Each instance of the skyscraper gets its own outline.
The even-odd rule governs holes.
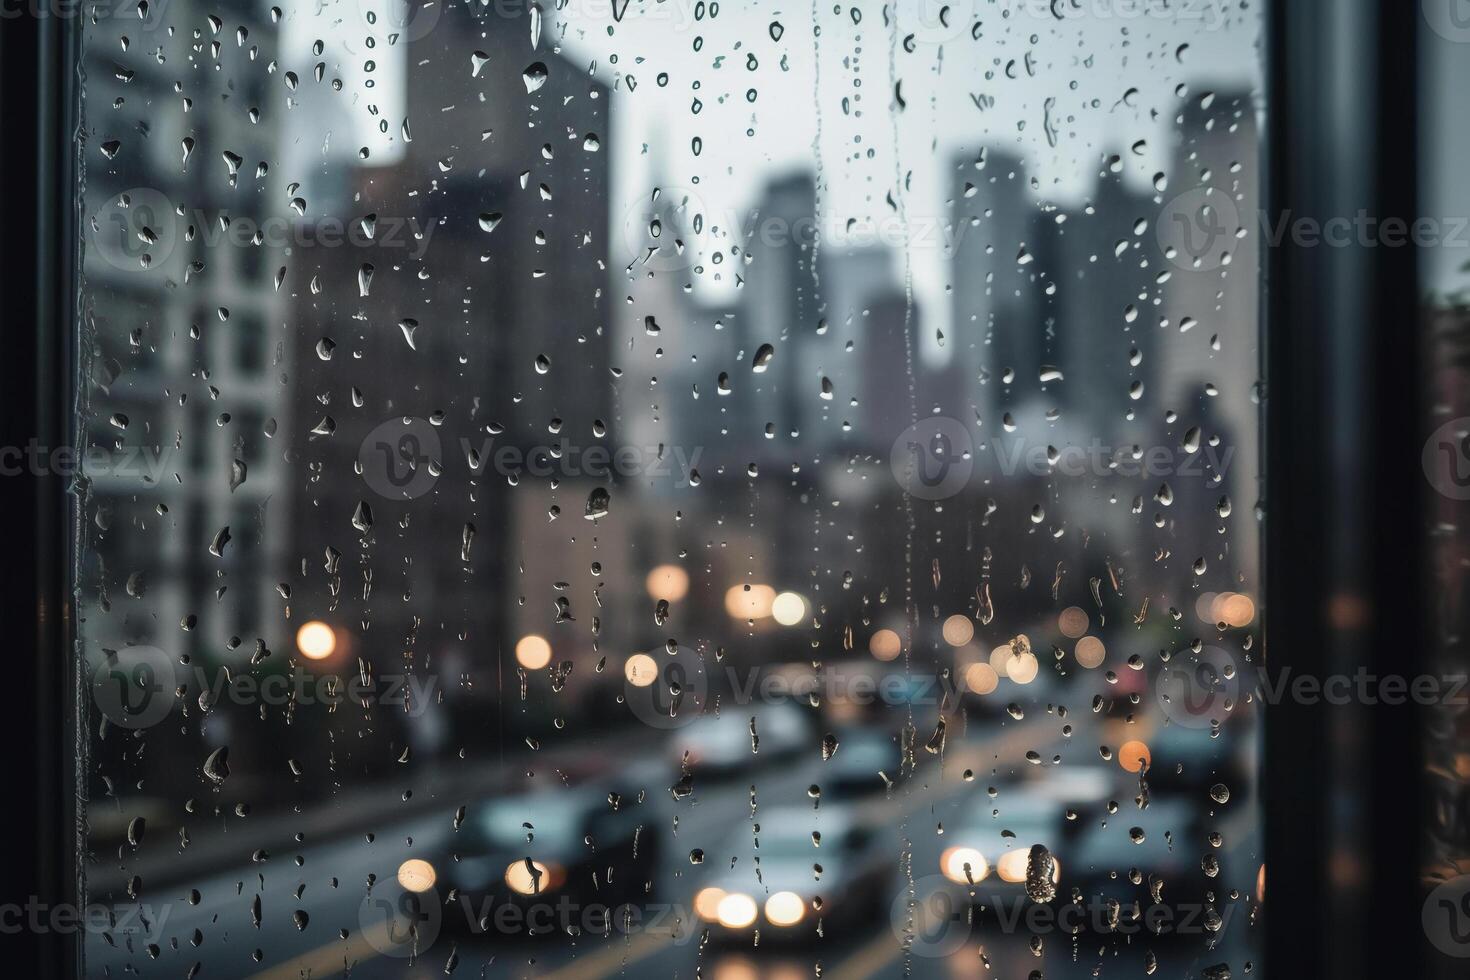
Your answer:
[[[516,640],[513,623],[526,583],[517,580],[516,554],[540,550],[553,506],[579,520],[591,485],[566,475],[586,470],[593,446],[612,454],[616,432],[607,293],[609,248],[606,89],[541,44],[530,44],[527,20],[455,4],[441,9],[431,28],[404,38],[411,72],[398,157],[378,167],[371,156],[339,175],[352,208],[351,227],[374,226],[377,234],[335,246],[320,240],[304,250],[289,276],[303,377],[297,379],[299,423],[290,437],[303,483],[296,505],[298,614],[324,618],[353,638],[355,652],[385,670],[433,671],[440,655],[471,666],[470,675],[448,700],[495,695],[490,679]],[[403,599],[386,607],[372,598],[380,589]]]
[[[1043,345],[1039,290],[1035,281],[1038,217],[1024,162],[1018,156],[988,148],[975,157],[957,161],[952,206],[952,233],[955,243],[951,260],[953,295],[951,354],[970,388],[975,410],[988,427],[1003,409],[1006,398],[1000,378],[1008,367],[1024,372],[1029,365],[1039,364]]]

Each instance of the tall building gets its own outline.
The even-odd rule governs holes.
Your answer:
[[[1154,209],[1147,194],[1131,192],[1117,174],[1105,174],[1082,208],[1045,217],[1056,253],[1052,267],[1056,290],[1043,307],[1053,319],[1041,363],[1027,368],[1056,369],[1062,379],[1046,385],[1055,392],[1054,401],[1066,415],[1080,416],[1094,434],[1117,441],[1125,415],[1136,405],[1136,385],[1148,392],[1153,360],[1149,355],[1157,330],[1154,309],[1156,262],[1144,257],[1143,240],[1134,230]]]
[[[410,72],[400,154],[384,167],[370,157],[343,174],[356,225],[374,223],[378,236],[346,247],[307,247],[288,274],[296,328],[298,416],[290,439],[304,475],[296,504],[295,575],[300,616],[327,619],[377,670],[437,673],[439,664],[466,665],[458,684],[444,676],[447,719],[434,711],[406,722],[404,737],[433,751],[446,749],[510,670],[522,606],[545,611],[553,602],[519,574],[517,554],[552,553],[571,520],[580,522],[589,491],[605,481],[571,479],[617,447],[607,294],[609,242],[606,89],[541,42],[532,47],[526,20],[453,4],[442,8],[433,29],[405,40]],[[588,577],[558,566],[554,578],[583,585]],[[576,593],[573,604],[592,609],[591,597]],[[567,514],[566,524],[548,522],[552,510]]]
[[[882,451],[907,424],[909,413],[906,382],[897,375],[906,369],[908,350],[904,341],[903,293],[895,272],[897,254],[885,243],[841,247],[829,244],[822,250],[819,261],[822,307],[821,319],[826,322],[826,334],[809,341],[804,377],[831,379],[834,396],[827,402],[813,397],[805,402],[807,419],[802,428],[821,446],[839,444],[848,447]],[[916,315],[908,325],[912,336],[917,338]],[[895,317],[892,301],[896,292],[899,308]],[[898,414],[885,413],[884,406],[895,407]],[[875,374],[883,378],[875,388]],[[843,424],[850,424],[850,431],[843,432]]]
[[[692,284],[715,264],[705,252],[701,230],[713,231],[714,217],[704,213],[705,202],[655,176],[651,185],[620,217],[621,227],[615,227],[609,290],[619,299],[614,341],[615,365],[623,374],[618,425],[628,444],[645,448],[662,446],[671,452],[719,451],[739,420],[733,400],[721,392],[720,375],[736,375],[741,331],[739,306],[707,301]],[[669,491],[672,485],[661,480],[648,488],[657,493]],[[733,266],[741,261],[733,253],[725,262]]]
[[[94,358],[94,379],[124,419],[92,418],[88,443],[141,448],[156,456],[158,470],[143,477],[108,469],[89,474],[93,504],[118,520],[153,524],[155,541],[136,534],[119,537],[119,553],[98,542],[109,567],[98,574],[136,576],[136,594],[118,608],[134,641],[178,643],[178,625],[192,617],[193,635],[183,640],[218,655],[231,635],[258,636],[279,607],[271,598],[287,535],[284,521],[260,519],[265,508],[285,491],[284,465],[270,436],[290,420],[281,377],[292,366],[284,329],[285,304],[270,286],[283,242],[239,240],[239,229],[257,230],[284,209],[282,178],[256,169],[267,160],[285,119],[266,92],[272,81],[263,67],[276,57],[277,33],[263,6],[236,7],[217,31],[218,46],[189,71],[168,60],[121,80],[98,44],[89,45],[88,125],[98,148],[119,141],[112,157],[92,151],[87,158],[87,205],[91,215],[84,270]],[[147,35],[160,37],[164,24],[206,23],[204,7],[171,8]],[[208,551],[218,530],[229,525],[232,539],[221,558]],[[226,99],[233,110],[191,114],[189,105]],[[226,153],[240,158],[237,174],[220,161]],[[145,226],[155,239],[148,244],[139,237]]]
[[[113,454],[109,462],[97,457],[83,470],[88,538],[79,609],[95,642],[83,651],[84,670],[101,665],[105,649],[157,646],[175,667],[184,710],[201,716],[193,670],[241,669],[260,643],[278,650],[288,641],[277,584],[287,577],[291,478],[278,436],[293,424],[284,379],[294,368],[284,298],[272,288],[272,276],[291,242],[269,233],[289,210],[285,176],[271,169],[271,155],[288,120],[271,69],[279,55],[279,34],[265,4],[236,4],[225,10],[184,1],[143,11],[138,19],[101,18],[90,23],[83,53],[87,81],[82,336],[91,384],[83,396],[107,408],[85,417],[84,445]],[[149,753],[135,754],[114,727],[93,749],[105,768],[119,752],[131,761],[106,769],[120,782],[125,772],[148,793],[188,795],[199,773],[177,763],[231,738],[231,719],[222,712],[194,727],[160,726]],[[111,56],[123,37],[158,51],[124,72]]]
[[[977,157],[958,160],[952,203],[952,233],[955,243],[951,258],[953,297],[951,355],[970,389],[974,409],[988,428],[1009,404],[1002,376],[1009,367],[1021,375],[1040,363],[1044,339],[1040,311],[1041,290],[1036,281],[1038,232],[1044,229],[1028,182],[1025,164],[1018,156],[988,148]]]
[[[1163,315],[1168,322],[1155,367],[1161,394],[1159,403],[1187,415],[1208,402],[1234,443],[1232,460],[1219,493],[1231,497],[1234,515],[1226,522],[1249,532],[1261,494],[1258,384],[1261,378],[1260,271],[1264,256],[1261,240],[1261,148],[1254,98],[1247,92],[1222,92],[1192,97],[1177,114],[1178,137],[1162,221],[1174,221],[1179,229],[1210,234],[1195,243],[1204,248],[1197,269],[1187,254],[1169,268],[1173,275],[1164,287]],[[1259,570],[1258,534],[1233,534],[1235,568]],[[1231,205],[1214,209],[1214,217],[1199,211],[1201,201],[1223,199]],[[1165,231],[1160,236],[1172,242],[1177,238]]]
[[[812,368],[808,352],[819,339],[820,304],[813,271],[817,208],[815,180],[810,173],[801,173],[770,181],[754,209],[754,232],[745,245],[750,261],[745,273],[737,347],[743,351],[744,363],[737,366],[755,395],[747,409],[784,432],[799,430],[810,404],[819,400],[820,378],[807,372]],[[774,355],[758,375],[751,372],[758,352],[768,344]]]

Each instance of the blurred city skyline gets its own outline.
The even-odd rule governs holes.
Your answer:
[[[255,950],[255,962],[339,949],[368,874],[391,877],[407,840],[477,889],[511,881],[506,858],[476,833],[579,851],[592,837],[535,827],[520,812],[585,755],[605,781],[637,773],[615,833],[644,833],[632,889],[687,898],[723,856],[700,868],[689,849],[734,839],[745,790],[718,767],[761,773],[762,798],[805,807],[841,743],[885,761],[852,775],[858,797],[923,825],[924,791],[902,780],[955,759],[1016,781],[1021,802],[1043,792],[1021,776],[1046,753],[1135,792],[1149,745],[1161,756],[1156,788],[1195,796],[1138,818],[1181,833],[1200,824],[1211,779],[1253,800],[1254,706],[1243,706],[1220,737],[1144,694],[1200,635],[1247,659],[1259,592],[1257,239],[1228,226],[1200,252],[1173,237],[1210,203],[1256,214],[1260,141],[1253,87],[1170,84],[1219,60],[1209,39],[1181,52],[1174,25],[1121,32],[1108,77],[1149,76],[1148,97],[1078,91],[1071,111],[1031,75],[1070,90],[1076,26],[1011,23],[945,44],[1015,46],[1015,58],[975,65],[987,87],[1026,89],[992,106],[948,82],[938,44],[916,58],[876,14],[834,16],[814,59],[799,19],[750,14],[674,32],[669,50],[710,34],[711,48],[670,67],[669,100],[689,97],[697,60],[743,81],[702,87],[687,127],[627,106],[659,89],[658,50],[618,58],[561,28],[454,4],[402,25],[402,103],[389,100],[390,58],[358,49],[358,9],[335,9],[304,51],[293,33],[305,13],[172,7],[168,58],[118,57],[108,24],[88,44],[91,226],[85,268],[93,445],[142,445],[169,463],[156,485],[101,471],[87,487],[81,634],[86,662],[104,676],[118,649],[160,649],[167,720],[134,729],[105,714],[94,729],[90,790],[149,816],[149,844],[128,844],[129,823],[99,815],[94,883],[113,896],[148,878],[259,877],[281,949]],[[415,700],[217,697],[211,677],[289,674],[340,680],[401,679]],[[903,679],[891,701],[754,697],[739,685],[801,675]],[[819,66],[834,95],[816,159],[809,154],[812,99],[742,77],[785,74],[782,64]],[[290,893],[291,878],[322,874],[316,850],[301,872],[251,856],[321,846],[333,854],[333,890]],[[1057,466],[1062,454],[1098,443],[1125,461],[1164,454],[1172,469]],[[179,916],[239,921],[246,904],[212,881],[215,905]],[[934,68],[935,78],[893,94],[888,57]],[[897,842],[884,835],[873,908],[887,906]],[[934,839],[921,845],[923,875],[958,883]],[[1120,839],[1063,865],[1090,872],[1127,850]],[[420,820],[350,851],[362,823]],[[1254,811],[1242,804],[1232,848],[1254,848]],[[1252,852],[1229,870],[1248,897],[1259,863]],[[938,483],[920,489],[902,473],[912,463],[937,466]],[[944,806],[983,808],[967,775]],[[637,453],[629,472],[584,464],[626,449]],[[1028,121],[1020,142],[999,135],[1012,108]],[[623,18],[612,43],[639,43],[639,20]],[[904,125],[944,136],[910,152]],[[119,970],[135,951],[94,946]],[[1054,731],[1063,697],[1077,719]],[[1082,837],[1050,829],[1059,850]]]
[[[906,248],[915,296],[930,312],[930,331],[918,337],[917,352],[931,364],[946,360],[935,332],[951,333],[941,242],[950,229],[946,164],[987,150],[1027,161],[1029,192],[1042,210],[1082,208],[1102,180],[1117,174],[1132,193],[1154,192],[1157,175],[1174,172],[1180,134],[1175,118],[1179,104],[1211,94],[1255,91],[1262,77],[1255,58],[1241,58],[1242,41],[1259,44],[1255,12],[1218,0],[1167,5],[1129,0],[1078,0],[1069,8],[1038,0],[916,0],[895,5],[897,22],[862,4],[822,15],[820,36],[814,37],[812,11],[762,3],[716,5],[718,16],[694,0],[658,3],[585,0],[544,6],[534,49],[530,0],[494,0],[478,8],[477,21],[503,58],[555,54],[560,70],[598,82],[609,91],[608,131],[599,135],[618,148],[610,163],[609,219],[614,229],[658,187],[697,196],[710,220],[691,246],[698,253],[730,247],[762,199],[771,174],[816,173],[821,208],[814,214],[824,247],[849,247],[874,237]],[[309,63],[314,42],[336,34],[348,56],[333,64],[351,101],[303,91],[299,107],[325,135],[319,148],[302,141],[289,148],[290,168],[310,189],[335,166],[391,166],[408,148],[397,128],[409,105],[408,70],[415,44],[430,41],[455,7],[394,0],[333,0],[311,12],[293,11],[282,19],[282,51]],[[730,302],[732,278],[710,268],[690,283],[710,303]],[[719,145],[719,165],[709,167],[692,145],[698,137]],[[367,162],[358,158],[359,145],[372,150]],[[1157,192],[1161,203],[1182,189]],[[1086,58],[1058,56],[1075,47]]]

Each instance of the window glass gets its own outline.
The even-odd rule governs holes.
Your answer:
[[[1470,37],[1470,24],[1452,7],[1427,7],[1419,32],[1423,55],[1420,73],[1420,214],[1427,216],[1415,229],[1415,243],[1431,246],[1418,249],[1423,311],[1421,353],[1425,378],[1419,406],[1424,415],[1423,468],[1429,486],[1430,632],[1431,659],[1438,677],[1465,677],[1464,623],[1466,586],[1462,570],[1469,537],[1460,515],[1470,495],[1470,404],[1465,397],[1470,336],[1469,267],[1463,228],[1470,201],[1458,163],[1465,153],[1465,135],[1456,122],[1453,94],[1470,79],[1470,63],[1462,56]],[[1470,947],[1463,918],[1470,889],[1470,845],[1465,814],[1470,802],[1465,780],[1470,771],[1470,736],[1463,709],[1451,699],[1425,707],[1426,775],[1429,801],[1422,872],[1424,933],[1431,943],[1430,968],[1435,978],[1456,976]]]
[[[84,498],[78,610],[87,686],[88,900],[106,912],[83,936],[87,976],[885,976],[1238,976],[1258,972],[1263,893],[1254,676],[1260,615],[1260,9],[1240,0],[987,0],[799,5],[701,0],[373,0],[212,6],[180,0],[98,10],[84,31]]]

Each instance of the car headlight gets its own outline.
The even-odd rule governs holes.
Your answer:
[[[996,870],[1001,879],[1010,883],[1022,883],[1026,881],[1029,850],[1011,850],[997,859]],[[1053,883],[1060,883],[1060,862],[1053,860]]]
[[[750,896],[739,893],[727,893],[719,902],[717,909],[717,919],[722,926],[732,929],[742,929],[750,927],[756,920],[758,912],[756,902]]]
[[[512,891],[522,895],[533,895],[545,893],[559,886],[562,879],[562,869],[554,864],[547,864],[527,858],[514,861],[507,866],[504,878],[507,885]]]
[[[720,903],[726,896],[726,891],[716,887],[706,887],[698,892],[694,899],[694,909],[699,918],[706,921],[718,921],[718,911]]]
[[[772,894],[766,901],[764,909],[766,919],[775,926],[784,927],[794,926],[802,920],[805,914],[805,904],[802,898],[794,892],[783,891]]]
[[[1024,851],[1014,850],[1007,852],[998,859],[996,867],[997,872],[1001,879],[1010,883],[1020,883],[1026,881],[1026,872],[1028,860],[1028,853]]]
[[[981,853],[974,848],[955,846],[944,851],[940,860],[940,868],[947,879],[960,884],[978,883],[988,877],[990,870],[989,864]]]

